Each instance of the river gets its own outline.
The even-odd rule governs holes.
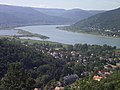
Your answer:
[[[55,28],[62,25],[40,25],[38,26],[30,26],[20,27],[16,29],[22,29],[30,32],[44,35],[49,37],[51,38],[47,41],[59,42],[60,43],[71,44],[80,43],[85,44],[83,43],[92,44],[97,44],[101,45],[105,44],[113,46],[116,46],[120,48],[120,38],[107,37],[103,36],[92,35],[88,34],[78,33],[70,32],[57,29]],[[39,38],[31,37],[25,37],[28,38],[38,40],[39,40]]]

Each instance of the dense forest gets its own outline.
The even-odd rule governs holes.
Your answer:
[[[31,77],[37,80],[42,80],[39,85],[44,85],[51,80],[54,79],[58,80],[60,76],[59,77],[60,70],[64,64],[64,62],[63,61],[59,61],[55,59],[49,55],[45,54],[43,54],[39,51],[37,50],[33,47],[27,47],[23,45],[22,46],[20,42],[9,41],[5,39],[1,40],[0,41],[0,78],[1,78],[7,73],[8,65],[12,63],[19,62],[20,62],[21,65],[24,70],[31,74]],[[19,78],[18,76],[17,78]]]
[[[31,90],[36,87],[38,87],[45,90],[53,90],[56,86],[57,81],[61,82],[62,86],[68,86],[75,82],[76,80],[80,79],[79,83],[82,83],[80,78],[91,77],[98,73],[97,71],[100,70],[106,70],[106,72],[111,72],[113,73],[120,70],[118,66],[116,66],[119,61],[119,57],[120,56],[116,55],[116,50],[119,51],[114,47],[109,46],[105,45],[102,46],[98,45],[77,44],[73,45],[66,45],[55,43],[44,42],[34,43],[27,41],[11,38],[2,38],[4,39],[0,39],[0,68],[1,90],[16,90],[16,89],[20,90],[24,90],[28,89]],[[115,68],[107,69],[103,68],[108,64],[112,66],[113,65],[117,67]],[[95,83],[93,82],[91,81],[91,83]],[[84,90],[83,89],[80,89],[80,90]],[[85,90],[87,90],[88,89],[84,89]]]

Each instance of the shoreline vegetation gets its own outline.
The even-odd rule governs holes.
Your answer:
[[[6,39],[11,40],[15,41],[13,40],[27,44],[41,44],[48,45],[48,44],[52,46],[60,47],[64,46],[62,47],[67,48],[73,45],[69,44],[66,44],[57,42],[49,41],[39,40],[25,39],[11,36],[0,36],[0,39]]]
[[[13,30],[18,30],[18,34],[23,34],[17,37],[37,37],[41,39],[49,39],[49,37],[39,34],[29,32],[24,30],[19,29],[15,29]]]
[[[20,35],[14,37],[35,37],[45,40],[51,38],[40,34],[33,33],[20,29],[15,29],[19,27],[30,26],[34,26],[32,25],[22,25],[20,26],[6,27],[0,28],[0,30],[18,30],[18,34],[23,34],[19,36]],[[62,26],[64,27],[59,26],[61,27],[56,27],[57,29],[66,31],[70,32],[79,33],[93,35],[104,37],[111,38],[120,38],[120,37],[113,35],[112,36],[107,34],[107,32],[102,32],[102,33],[98,31],[90,31],[86,30],[88,31],[78,30],[74,30],[70,28],[68,27],[70,26]],[[52,24],[48,24],[46,25],[50,25]],[[36,25],[38,25],[37,23]],[[44,24],[43,23],[43,25],[44,25]]]
[[[69,29],[65,27],[67,26],[63,27],[56,27],[57,29],[70,32],[79,33],[86,34],[99,36],[103,37],[114,38],[120,38],[120,37],[116,36],[113,35],[113,36],[107,34],[103,32],[103,33],[96,31],[89,31],[77,30]]]
[[[19,35],[14,35],[14,37],[35,37],[45,40],[45,39],[49,39],[49,37],[45,36],[40,34],[32,33],[31,32],[20,29],[15,29],[18,27],[7,27],[5,28],[0,28],[0,30],[16,30],[18,34],[21,34]],[[10,37],[10,35],[3,35],[6,36]]]
[[[60,45],[61,47],[61,45],[65,47],[69,46],[71,44],[65,44],[57,42],[47,41],[36,40],[26,39],[16,39],[16,40],[25,42],[33,44],[37,44],[35,43],[40,44],[42,43],[45,44],[45,45],[49,43],[49,44],[59,46]]]

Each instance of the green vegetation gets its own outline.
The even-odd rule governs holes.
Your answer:
[[[18,29],[17,29],[19,34],[23,34],[22,35],[17,37],[37,37],[41,39],[49,39],[49,37],[42,35],[38,34],[34,34],[30,32]]]
[[[54,25],[59,24],[66,24],[71,23],[71,20],[67,18],[64,18],[60,16],[49,15],[44,13],[39,12],[41,11],[36,10],[36,8],[28,7],[13,6],[9,5],[0,5],[0,28],[9,27],[7,28],[12,27],[26,26],[30,25],[28,26],[33,25],[47,25],[56,24]]]
[[[72,87],[67,86],[65,90],[120,90],[120,72],[117,72],[113,74],[106,79],[101,80],[100,82],[93,80],[91,79],[93,78],[87,78],[81,79],[75,82],[73,86],[72,84]]]
[[[20,90],[32,90],[34,87],[35,82],[34,79],[31,78],[22,68],[20,64],[21,63],[16,62],[18,63],[13,63],[9,65],[8,69],[7,74],[4,74],[6,75],[2,78],[1,83],[1,88],[0,89],[5,90],[17,90],[15,89]]]
[[[60,48],[58,47],[62,47],[67,48],[69,45],[56,42],[49,41],[45,41],[35,40],[27,39],[23,39],[15,38],[19,41],[21,41],[27,44],[31,44],[30,43],[34,45],[35,44],[37,44],[42,45],[40,44],[45,45],[47,45],[52,47],[52,46]]]
[[[13,87],[21,90],[21,88],[31,88],[38,87],[42,89],[43,90],[47,90],[51,89],[52,90],[55,88],[57,81],[61,82],[63,86],[70,86],[68,85],[77,79],[74,79],[74,76],[80,78],[91,77],[96,74],[98,74],[97,70],[98,71],[100,70],[104,70],[107,72],[113,72],[119,71],[119,66],[118,68],[117,63],[120,63],[119,58],[119,52],[118,55],[115,53],[119,51],[119,50],[116,51],[116,47],[113,47],[105,45],[102,46],[98,45],[77,44],[73,45],[65,45],[57,43],[48,42],[44,41],[26,40],[19,39],[13,38],[4,38],[0,39],[0,78],[1,80],[0,85],[1,83],[0,88],[6,88],[10,87],[6,90],[13,90],[15,89],[10,89]],[[108,69],[103,68],[106,66],[106,68],[108,64],[109,66]],[[65,78],[67,75],[68,79],[64,80],[64,76]],[[73,76],[68,76],[68,75],[72,75]],[[89,80],[92,82],[90,78]],[[109,69],[110,66],[111,69]],[[21,81],[18,80],[20,79]],[[35,85],[34,83],[35,80]]]
[[[119,34],[120,30],[120,20],[119,22],[120,16],[120,12],[119,14],[120,8],[117,9],[113,10],[98,14],[83,20],[76,23],[70,26],[67,26],[60,29],[62,29],[75,32],[84,32],[92,34],[97,34],[105,36],[120,37],[120,32]]]
[[[40,88],[43,90],[54,90],[55,87],[65,87],[65,90],[120,90],[120,50],[115,47],[110,46],[106,45],[101,46],[99,45],[77,44],[73,45],[69,45],[52,42],[46,41],[41,41],[25,39],[20,39],[17,37],[37,37],[43,39],[49,39],[49,37],[38,34],[34,34],[27,31],[22,30],[18,30],[18,33],[23,35],[13,36],[0,36],[0,90],[32,90],[35,88]],[[2,18],[0,18],[0,29],[7,28],[11,28],[19,26],[33,25],[44,24],[57,24],[70,23],[69,19],[67,19],[60,17],[56,17],[43,14],[36,10],[28,7],[22,7],[1,5],[0,8],[6,8],[5,10],[1,9],[0,13]],[[60,28],[69,31],[84,33],[103,35],[107,36],[120,37],[120,32],[120,8],[115,10],[109,11],[96,15],[84,20],[80,21],[73,25]],[[94,78],[96,76],[100,78],[99,80]],[[71,13],[71,18],[75,19],[74,18],[72,14]],[[20,14],[24,12],[24,15]]]
[[[40,83],[42,84],[38,84],[36,87],[40,86],[41,87],[46,85],[49,81],[53,79],[58,80],[60,76],[60,74],[59,74],[61,69],[64,64],[64,62],[63,61],[59,61],[46,53],[44,55],[41,51],[37,50],[36,49],[35,47],[31,46],[26,46],[27,44],[22,45],[20,41],[18,41],[14,40],[14,39],[9,41],[9,39],[3,39],[1,40],[0,38],[0,78],[1,78],[6,74],[7,70],[8,67],[7,67],[10,63],[19,62],[20,62],[25,71],[27,71],[27,73],[30,73],[32,77],[33,78],[37,80],[40,80],[41,82],[41,79],[44,81],[44,83],[38,82],[36,83]],[[38,78],[42,78],[40,79]],[[46,79],[47,78],[49,79]]]

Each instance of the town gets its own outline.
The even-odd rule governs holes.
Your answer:
[[[40,44],[36,43],[30,43],[25,41],[24,43],[22,40],[22,44],[26,46],[34,46],[36,49],[37,50],[45,54],[47,53],[49,55],[53,57],[58,60],[65,61],[64,68],[65,66],[63,78],[61,81],[57,81],[56,83],[60,82],[58,83],[60,84],[56,84],[56,86],[54,90],[64,90],[64,86],[69,85],[71,86],[74,85],[74,82],[79,79],[81,78],[93,76],[93,80],[100,81],[101,79],[105,79],[111,75],[113,73],[118,70],[119,70],[120,66],[120,50],[115,47],[113,47],[105,45],[102,46],[98,45],[77,44],[73,45],[75,46],[69,45],[66,47],[65,47],[61,44],[52,44],[46,43],[44,42]],[[37,89],[38,88],[34,89],[37,90]]]

